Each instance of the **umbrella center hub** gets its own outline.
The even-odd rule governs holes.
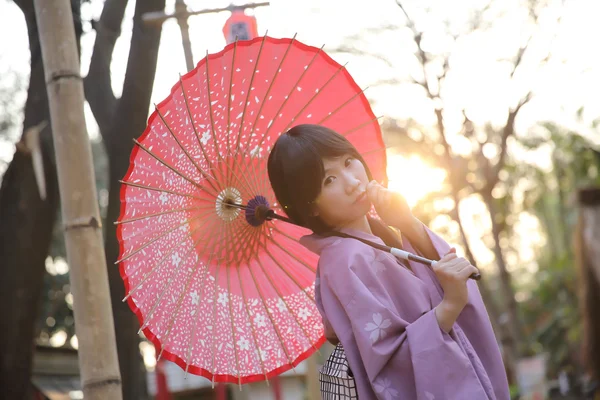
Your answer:
[[[227,222],[231,222],[238,217],[241,211],[242,199],[240,191],[237,188],[229,187],[222,190],[217,197],[216,202],[216,211],[218,216],[222,219]]]

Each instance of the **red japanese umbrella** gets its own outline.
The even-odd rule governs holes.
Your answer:
[[[249,41],[232,43],[216,54],[208,55],[174,85],[169,96],[157,106],[131,155],[129,170],[123,180],[121,195],[122,206],[116,229],[120,245],[120,271],[126,288],[128,304],[138,317],[145,336],[154,343],[158,355],[176,363],[187,372],[204,376],[215,381],[243,383],[268,379],[293,367],[313,353],[325,341],[322,322],[314,301],[314,287],[317,256],[298,244],[298,238],[310,232],[285,221],[285,213],[276,202],[267,175],[268,154],[278,136],[295,125],[305,123],[322,124],[346,136],[364,157],[376,180],[385,180],[386,158],[380,128],[363,93],[346,70],[320,49],[304,45],[296,40],[262,37]]]

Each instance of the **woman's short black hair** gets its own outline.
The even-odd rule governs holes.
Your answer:
[[[343,136],[331,129],[318,125],[304,124],[293,127],[279,137],[270,153],[268,161],[268,173],[270,182],[278,202],[292,221],[297,224],[310,229],[316,233],[321,233],[331,229],[317,216],[313,216],[313,203],[320,193],[324,176],[323,158],[335,158],[345,155],[349,155],[361,161],[365,168],[368,178],[372,179],[368,166],[355,147]]]

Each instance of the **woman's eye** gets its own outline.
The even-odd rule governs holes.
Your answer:
[[[333,177],[327,177],[324,182],[324,185],[328,185],[333,182]]]
[[[352,161],[353,159],[354,158],[351,157],[347,158],[345,162],[345,166],[348,167]]]

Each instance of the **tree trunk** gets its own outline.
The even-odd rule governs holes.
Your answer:
[[[517,361],[516,342],[513,337],[513,333],[508,328],[505,324],[501,323],[500,315],[501,314],[495,301],[486,284],[485,276],[482,274],[482,278],[478,285],[492,324],[494,330],[499,337],[502,345],[504,356],[505,367],[507,371],[508,378],[511,383],[516,382],[516,365]],[[473,266],[479,268],[469,246],[467,236],[462,223],[459,212],[459,206],[460,198],[457,192],[453,190],[453,199],[455,203],[455,208],[453,214],[453,219],[458,223],[460,235],[465,247],[466,256]]]
[[[34,0],[35,10],[38,26],[53,133],[66,247],[68,261],[71,267],[69,276],[73,297],[73,308],[79,345],[78,355],[81,381],[85,399],[121,399],[121,386],[112,313],[98,206],[91,149],[85,121],[83,83],[80,76],[80,64],[72,13],[69,0],[56,0],[50,3],[43,0]]]
[[[136,317],[122,300],[125,296],[124,285],[118,267],[114,264],[118,258],[119,246],[116,236],[116,231],[112,223],[118,219],[120,208],[120,185],[119,180],[123,178],[129,165],[129,159],[133,144],[132,139],[140,136],[145,129],[154,80],[161,33],[161,27],[154,27],[144,24],[141,18],[144,13],[164,10],[165,0],[147,0],[136,2],[132,39],[122,96],[117,102],[114,116],[110,122],[110,130],[101,132],[103,137],[109,159],[109,202],[107,214],[106,245],[106,255],[117,339],[117,345],[123,383],[123,398],[128,399],[147,399],[146,372],[140,353],[138,330],[140,326]]]
[[[510,356],[516,362],[520,355],[520,350],[518,344],[522,343],[521,338],[521,327],[519,315],[518,305],[514,296],[514,291],[511,276],[507,269],[500,242],[500,234],[501,228],[495,217],[497,213],[496,208],[496,204],[491,192],[487,193],[483,193],[482,196],[490,215],[494,245],[493,251],[500,276],[500,290],[505,305],[503,308],[507,316],[506,321],[502,323],[510,334],[509,339],[510,346],[506,350],[511,353]]]
[[[49,120],[48,100],[45,85],[44,69],[41,55],[38,32],[32,0],[14,1],[23,11],[28,30],[31,59],[31,69],[27,100],[24,113],[23,134],[10,165],[4,175],[0,192],[0,266],[3,275],[0,281],[0,304],[3,323],[9,329],[0,329],[0,386],[4,399],[28,399],[35,337],[35,327],[41,304],[45,262],[52,238],[52,234],[56,218],[56,210],[59,200]],[[49,123],[39,134],[39,149],[42,155],[46,192],[45,201],[40,196],[40,191],[36,182],[31,155],[32,148],[26,145],[26,135],[31,134],[30,130],[45,121]],[[72,4],[77,37],[81,36],[81,26],[79,18],[79,1],[74,0]]]
[[[580,303],[582,311],[584,332],[583,349],[583,356],[587,370],[595,381],[600,381],[600,317],[598,311],[600,301],[600,188],[594,187],[579,190],[579,220],[576,235],[576,256],[579,269]]]

